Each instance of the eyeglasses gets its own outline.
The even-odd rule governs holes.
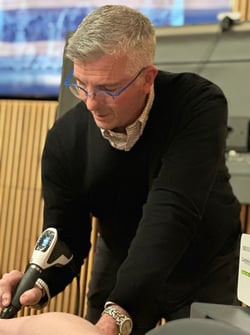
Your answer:
[[[128,88],[133,84],[140,75],[146,68],[147,67],[143,67],[136,75],[131,81],[121,88],[118,91],[114,92],[107,90],[96,90],[91,94],[84,88],[76,83],[76,79],[73,75],[73,70],[70,72],[67,78],[64,83],[65,86],[68,86],[73,95],[82,100],[87,97],[96,97],[99,93],[99,95],[103,95],[106,98],[112,98],[112,100],[119,96]]]

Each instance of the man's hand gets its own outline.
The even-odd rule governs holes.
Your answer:
[[[117,335],[118,333],[117,325],[116,322],[111,316],[107,314],[103,314],[96,324],[96,325],[101,332],[105,335]]]
[[[4,274],[1,280],[0,281],[0,306],[1,308],[6,307],[11,303],[11,300],[12,294],[15,290],[16,287],[20,281],[23,275],[23,273],[19,271],[15,270],[12,270],[11,272]],[[26,291],[21,295],[20,299],[20,303],[24,306],[29,306],[36,305],[40,300],[42,296],[42,290],[37,287],[35,287],[31,289]]]

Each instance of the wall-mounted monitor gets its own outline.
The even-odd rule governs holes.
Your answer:
[[[106,1],[100,0],[90,1],[74,0],[70,1],[62,0],[45,0],[41,1],[33,0],[2,0],[0,10],[0,97],[31,98],[45,99],[50,98],[57,98],[59,91],[64,43],[67,32],[74,31],[85,15],[97,7],[106,4],[121,4],[121,0],[113,1]],[[177,26],[217,22],[217,13],[230,10],[230,0],[205,0],[201,1],[189,0],[127,0],[126,5],[136,8],[148,16],[156,27],[163,26]]]

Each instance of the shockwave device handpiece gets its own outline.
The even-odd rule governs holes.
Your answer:
[[[33,288],[37,280],[40,276],[43,271],[51,267],[61,267],[66,265],[72,260],[73,256],[71,252],[65,243],[59,239],[57,230],[54,228],[48,228],[43,231],[37,241],[30,261],[21,280],[18,285],[13,295],[11,302],[9,306],[3,308],[0,314],[0,319],[8,319],[14,317],[21,308],[22,306],[19,300],[21,295],[27,290]]]

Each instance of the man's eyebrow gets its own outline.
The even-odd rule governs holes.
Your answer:
[[[115,82],[113,83],[98,83],[97,87],[98,86],[115,86],[120,85],[120,82]],[[73,74],[73,77],[82,84],[87,84],[81,80],[76,76]]]
[[[78,81],[83,84],[85,83],[78,78],[78,77],[73,74],[73,77]]]

